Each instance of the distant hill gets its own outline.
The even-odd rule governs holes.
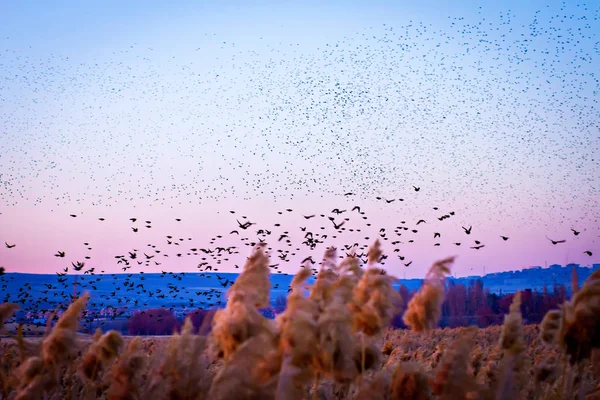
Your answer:
[[[62,302],[66,302],[73,291],[76,276],[78,292],[86,290],[92,295],[91,308],[105,308],[111,306],[116,308],[143,309],[158,307],[181,309],[210,308],[226,304],[224,293],[239,274],[233,273],[124,274],[90,275],[67,275],[60,278],[56,275],[44,274],[7,273],[0,277],[0,297],[3,302],[18,302],[24,311],[29,310],[36,301],[36,309],[53,309]],[[577,268],[580,286],[594,270],[600,268],[600,264],[595,264],[591,267],[583,267],[577,264],[570,264],[564,267],[555,263],[548,268],[534,267],[518,271],[512,271],[450,279],[457,283],[468,285],[471,280],[482,279],[485,288],[494,293],[513,293],[519,290],[528,289],[541,291],[545,285],[550,292],[555,284],[565,285],[570,292],[571,285],[572,267]],[[287,296],[288,288],[293,276],[284,274],[273,274],[271,278],[271,297],[272,303],[280,296]],[[423,279],[400,279],[395,286],[405,285],[409,290],[417,290],[422,284]]]

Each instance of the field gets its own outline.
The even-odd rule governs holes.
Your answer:
[[[420,291],[404,307],[404,321],[411,330],[393,330],[389,328],[398,296],[392,285],[394,280],[375,265],[381,255],[377,242],[370,250],[369,264],[363,269],[352,256],[335,265],[335,254],[326,254],[323,266],[312,286],[306,283],[311,270],[302,267],[292,282],[286,310],[274,320],[267,319],[257,311],[269,301],[269,276],[268,259],[259,246],[249,258],[243,272],[228,292],[226,307],[215,312],[209,325],[196,330],[188,318],[179,332],[169,337],[124,337],[114,331],[88,336],[77,333],[78,321],[89,300],[87,294],[74,301],[43,338],[25,338],[20,334],[1,340],[2,360],[0,372],[3,399],[312,399],[600,399],[600,343],[599,338],[600,272],[593,273],[581,288],[574,286],[575,295],[558,309],[548,313],[540,325],[522,325],[520,294],[515,295],[502,327],[436,329],[452,258],[439,261],[432,266]],[[8,320],[17,307],[4,303],[0,308],[0,321]]]

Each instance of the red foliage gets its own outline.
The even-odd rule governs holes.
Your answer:
[[[176,317],[170,310],[163,308],[152,309],[141,311],[135,311],[133,315],[130,318],[128,324],[128,332],[132,335],[171,335],[175,330],[179,328],[180,324]]]

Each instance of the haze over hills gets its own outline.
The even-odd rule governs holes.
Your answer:
[[[224,294],[239,274],[235,273],[170,273],[87,275],[67,275],[60,277],[49,274],[6,273],[0,279],[2,286],[0,293],[3,302],[14,302],[20,304],[22,312],[26,312],[35,304],[34,310],[55,309],[70,292],[66,288],[73,288],[77,285],[77,292],[89,291],[92,296],[91,309],[114,308],[131,310],[164,307],[179,310],[203,308],[207,309],[224,306],[226,301]],[[473,280],[482,279],[484,288],[493,293],[513,293],[519,290],[529,289],[542,292],[545,285],[550,292],[555,285],[564,285],[569,292],[572,273],[572,267],[576,267],[580,286],[593,271],[600,268],[600,263],[585,267],[578,264],[561,265],[552,263],[548,268],[536,267],[526,268],[519,271],[509,271],[476,276],[448,278],[449,282],[467,285]],[[288,288],[293,276],[286,274],[271,274],[271,301],[274,305],[278,298],[287,296]],[[417,290],[422,284],[423,279],[401,279],[397,282],[396,287],[404,285],[411,291]],[[61,285],[57,285],[57,279],[62,280]]]

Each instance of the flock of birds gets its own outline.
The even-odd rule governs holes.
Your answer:
[[[188,53],[164,56],[156,46],[135,44],[93,60],[55,54],[39,56],[11,46],[11,38],[5,40],[0,73],[7,78],[0,85],[0,97],[12,107],[0,110],[3,127],[3,156],[0,160],[0,201],[7,206],[22,204],[53,205],[87,201],[100,206],[140,202],[171,205],[194,204],[206,199],[251,198],[262,195],[287,199],[301,193],[339,193],[340,183],[358,193],[381,193],[384,188],[419,180],[437,188],[435,200],[475,204],[488,201],[493,211],[470,208],[480,218],[523,218],[518,212],[527,208],[529,216],[549,229],[551,218],[585,221],[597,211],[597,140],[600,127],[595,94],[598,89],[598,24],[600,9],[593,5],[564,3],[517,15],[510,11],[488,16],[481,8],[475,18],[453,17],[437,25],[416,22],[367,28],[363,31],[344,34],[318,47],[267,43],[259,50],[209,36]],[[70,112],[54,113],[43,110],[48,105]]]
[[[98,289],[97,308],[115,301],[123,307],[145,306],[151,298],[169,305],[174,300],[205,308],[223,305],[223,292],[233,280],[221,269],[246,247],[268,242],[276,275],[295,257],[350,234],[362,236],[339,247],[340,257],[353,253],[365,262],[368,245],[376,239],[389,242],[392,250],[379,261],[384,265],[389,257],[407,268],[415,265],[403,250],[426,234],[434,247],[448,245],[481,252],[510,241],[510,232],[497,232],[497,245],[478,237],[477,225],[501,221],[522,222],[525,214],[543,232],[572,221],[571,237],[547,237],[550,246],[560,246],[580,236],[579,228],[598,215],[598,91],[600,7],[563,2],[558,8],[548,6],[524,17],[509,11],[495,17],[479,13],[476,20],[449,18],[445,27],[411,21],[401,26],[384,25],[344,35],[316,48],[267,44],[263,52],[226,42],[206,42],[195,52],[164,57],[152,46],[133,45],[92,60],[57,54],[38,55],[12,47],[11,40],[3,38],[0,88],[2,132],[0,167],[0,201],[6,209],[25,204],[41,207],[87,203],[100,207],[135,202],[175,206],[222,199],[248,200],[261,196],[296,200],[298,194],[338,194],[343,186],[349,190],[343,197],[356,200],[352,207],[339,207],[322,214],[300,214],[304,224],[291,230],[278,222],[268,226],[231,209],[232,227],[201,245],[192,237],[162,231],[160,239],[113,255],[126,280],[95,265],[91,253],[80,260],[70,260],[69,248],[48,255],[67,260],[62,271],[36,296],[30,283],[18,288],[16,298],[9,296],[10,280],[0,266],[3,300],[17,302],[36,312],[70,301],[73,278],[69,273],[76,272],[78,289]],[[455,218],[459,208],[432,207],[433,215],[402,219],[394,228],[373,227],[363,201],[404,182],[421,182],[407,189],[414,194],[432,186],[437,189],[426,193],[431,204],[459,204],[473,225],[456,226],[463,239],[450,238],[436,225]],[[160,269],[166,259],[196,257],[200,277],[219,281],[214,288],[195,290],[184,287],[184,274],[161,271],[162,287],[147,287],[147,268]],[[129,229],[136,235],[153,228],[153,220],[131,215]],[[413,199],[376,197],[377,202],[391,207]],[[2,228],[6,249],[18,252],[19,247]],[[107,291],[98,290],[104,279],[110,279],[115,287]],[[317,270],[319,261],[310,256],[303,260]],[[239,245],[222,245],[225,238],[239,241]],[[81,241],[87,252],[94,248],[90,241]],[[97,217],[98,223],[108,222],[112,216]],[[296,214],[293,207],[277,213]],[[593,248],[583,252],[591,257]]]
[[[203,247],[191,244],[195,241],[193,237],[178,237],[172,234],[165,233],[158,243],[147,243],[145,248],[133,248],[114,256],[115,262],[122,270],[123,274],[109,274],[88,265],[93,262],[91,255],[86,255],[84,260],[68,261],[61,271],[56,272],[55,282],[43,282],[44,289],[36,293],[31,282],[26,282],[12,298],[7,288],[14,277],[0,276],[1,291],[6,293],[3,300],[21,304],[25,310],[36,314],[48,312],[62,304],[68,304],[79,291],[87,290],[94,294],[91,305],[94,310],[114,307],[115,312],[110,315],[109,320],[121,316],[129,309],[134,310],[154,305],[172,309],[209,309],[225,305],[224,293],[234,282],[236,276],[219,269],[223,266],[239,273],[240,266],[231,262],[230,257],[240,253],[243,247],[235,245],[224,246],[219,243],[226,235],[239,241],[242,246],[253,247],[265,242],[265,251],[278,261],[268,266],[277,274],[282,274],[281,264],[288,263],[298,254],[303,254],[322,247],[328,240],[341,239],[350,232],[359,233],[368,230],[378,233],[374,236],[364,236],[364,241],[344,244],[338,251],[338,258],[354,256],[366,264],[368,259],[368,245],[374,240],[389,241],[393,249],[391,254],[405,267],[409,267],[414,263],[402,254],[401,246],[407,246],[423,237],[426,232],[420,229],[426,225],[447,224],[446,220],[455,217],[456,211],[443,211],[438,207],[432,207],[437,216],[435,220],[419,218],[412,223],[402,220],[391,232],[384,228],[373,228],[369,218],[363,206],[357,204],[350,208],[334,208],[329,213],[301,215],[303,220],[317,222],[312,229],[307,226],[298,226],[297,231],[302,241],[294,244],[292,233],[276,222],[271,226],[264,226],[233,210],[228,211],[233,217],[231,230],[215,236]],[[177,273],[160,270],[163,260],[170,257],[198,257],[197,273]],[[151,229],[153,221],[131,217],[128,221],[133,232],[138,232],[140,228]],[[468,241],[449,241],[452,246],[466,245],[472,250],[481,250],[487,246],[482,241],[475,238]],[[325,260],[315,259],[310,255],[300,262],[310,267],[315,276]],[[466,239],[475,236],[478,230],[471,225],[465,226],[459,225]],[[216,282],[196,289],[191,279],[216,279]],[[412,199],[376,197],[385,206]],[[274,281],[273,290],[290,291],[288,281]],[[442,234],[433,228],[434,246],[442,246]],[[57,258],[68,258],[68,251],[60,249],[52,255]],[[555,240],[547,238],[553,246],[564,244],[568,239]],[[503,234],[498,234],[498,243],[506,242],[511,238]],[[97,314],[91,313],[86,316],[86,321],[91,323],[97,318]],[[5,242],[5,246],[11,250],[17,248],[17,244]],[[578,237],[582,233],[571,227],[572,237]],[[389,256],[383,254],[379,262],[384,266]],[[288,208],[276,213],[294,213],[294,209]],[[82,242],[86,250],[93,250],[89,242]],[[279,249],[268,244],[284,244]],[[105,217],[99,217],[99,223],[106,221]],[[77,218],[78,214],[71,214],[70,218]],[[592,250],[584,253],[592,257]],[[350,191],[345,197],[354,196]],[[181,222],[182,218],[176,218],[175,222]],[[152,273],[153,269],[161,272]]]

